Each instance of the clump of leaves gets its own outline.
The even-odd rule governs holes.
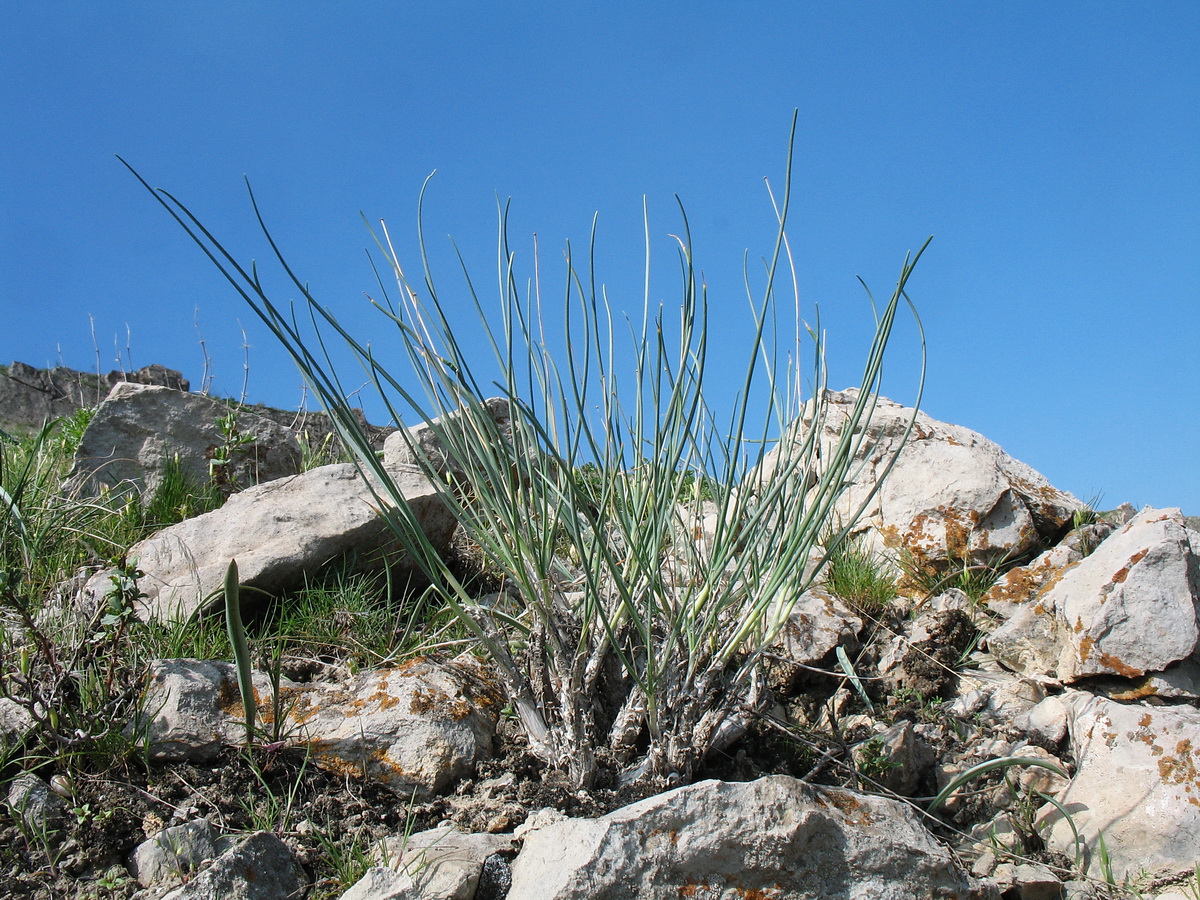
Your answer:
[[[811,329],[811,399],[801,397],[799,302],[792,274],[794,314],[783,315],[776,291],[791,260],[785,227],[790,200],[791,153],[782,197],[771,195],[778,231],[757,288],[746,271],[750,332],[730,412],[710,406],[711,381],[718,378],[722,394],[732,379],[711,360],[708,296],[695,264],[685,216],[676,244],[682,296],[670,314],[651,299],[648,251],[646,289],[634,327],[613,326],[615,314],[589,263],[578,263],[567,245],[563,353],[548,338],[538,270],[523,290],[500,209],[500,316],[488,316],[467,274],[465,307],[494,353],[494,368],[469,357],[462,335],[464,311],[443,298],[431,272],[419,223],[425,279],[420,287],[407,278],[385,225],[378,241],[399,290],[395,303],[381,281],[377,306],[396,328],[402,358],[412,364],[403,379],[385,369],[375,348],[353,338],[295,275],[264,226],[273,251],[317,322],[335,331],[362,364],[397,423],[411,413],[428,422],[464,478],[450,485],[427,470],[462,529],[503,575],[514,605],[475,596],[426,538],[402,488],[377,456],[324,350],[327,340],[300,333],[294,316],[271,301],[256,270],[244,268],[171,194],[153,192],[290,351],[363,469],[380,485],[379,500],[410,557],[491,660],[534,752],[582,788],[594,783],[602,754],[623,765],[626,779],[689,780],[703,756],[740,735],[748,714],[763,700],[763,656],[823,563],[819,539],[869,445],[868,423],[878,400],[883,356],[914,265],[924,249],[904,261],[891,299],[874,313],[877,326],[859,389],[846,416],[832,424],[820,326]],[[823,549],[828,555],[850,534],[870,494]],[[502,426],[488,397],[498,392],[508,411]],[[592,462],[586,478],[563,477]],[[624,333],[633,339],[623,353],[617,349]]]
[[[947,564],[938,564],[922,561],[909,551],[903,549],[896,559],[906,583],[922,593],[925,598],[935,597],[951,589],[961,590],[973,603],[978,603],[1013,564],[1011,560],[1003,558],[993,563],[985,564],[971,563],[967,557],[952,561]]]
[[[856,535],[834,545],[834,549],[826,555],[824,583],[827,588],[859,609],[873,615],[885,609],[897,595],[897,579],[889,559],[883,555],[872,551],[866,546],[862,535]]]

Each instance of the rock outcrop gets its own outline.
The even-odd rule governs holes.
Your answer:
[[[396,668],[374,670],[346,678],[343,683],[296,684],[283,677],[276,699],[266,673],[254,673],[257,721],[292,746],[306,748],[315,764],[339,774],[382,783],[404,798],[440,791],[467,772],[479,760],[490,755],[502,696],[476,667],[463,663],[439,663],[418,658]],[[148,751],[155,760],[212,761],[224,748],[245,743],[244,713],[233,664],[195,660],[162,660],[152,664],[145,706],[150,719],[145,723]]]
[[[1139,679],[1193,659],[1200,640],[1200,534],[1187,528],[1179,511],[1147,508],[1097,547],[1090,555],[1052,570],[1043,587],[988,639],[990,650],[1017,671],[1050,680],[1074,682],[1087,677],[1108,675]]]
[[[164,387],[122,383],[113,388],[98,410],[82,437],[71,479],[95,493],[102,489],[131,489],[143,494],[153,494],[169,464],[176,461],[181,474],[197,487],[214,482],[229,492],[299,473],[302,453],[294,434],[268,419],[244,412],[233,412],[228,405],[203,395],[186,393]],[[229,416],[225,434],[219,422]]]
[[[12,430],[29,430],[38,428],[49,419],[70,415],[80,408],[98,406],[116,384],[127,383],[162,386],[179,391],[188,391],[190,386],[180,372],[157,365],[148,366],[131,373],[116,371],[103,375],[82,372],[63,367],[37,369],[20,362],[14,362],[6,367],[0,366],[0,428]]]
[[[991,564],[1036,553],[1062,536],[1082,502],[1055,488],[1037,471],[1006,454],[998,445],[969,429],[940,422],[918,412],[911,433],[881,491],[869,503],[860,522],[877,546],[908,552],[917,565],[941,567],[952,563]],[[851,465],[852,483],[832,514],[846,522],[859,506],[870,487],[876,484],[902,440],[914,410],[880,397],[865,432],[860,456]],[[820,442],[827,459],[841,435],[858,394],[854,391],[829,392]],[[796,437],[773,452],[764,465],[774,466],[774,457],[801,443],[811,422],[811,403],[797,426]]]

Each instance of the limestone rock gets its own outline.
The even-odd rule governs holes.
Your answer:
[[[507,900],[621,900],[634,897],[651,900],[689,896],[719,898],[775,896],[801,900],[836,897],[851,900],[899,900],[919,896],[971,897],[968,881],[947,850],[938,845],[910,811],[898,802],[844,790],[812,787],[788,776],[771,776],[747,783],[703,782],[655,796],[596,819],[564,819],[525,833],[523,849],[512,866],[512,884]]]
[[[165,829],[136,848],[130,860],[132,870],[139,884],[145,887],[154,885],[173,886],[184,882],[203,864],[228,849],[230,840],[217,835],[207,820],[201,819]]]
[[[323,466],[295,476],[279,479],[235,494],[220,509],[171,526],[134,545],[127,554],[146,575],[138,583],[147,598],[142,614],[148,618],[180,619],[218,601],[228,563],[236,558],[242,583],[271,594],[302,585],[306,577],[317,575],[326,565],[353,552],[361,566],[400,562],[403,555],[396,538],[378,511],[380,502],[352,463]],[[393,476],[435,548],[448,546],[455,520],[439,496],[437,489],[419,473],[409,472]],[[103,588],[104,572],[89,584],[90,591]]]
[[[513,836],[486,834],[467,834],[448,824],[403,838],[391,838],[385,845],[394,870],[410,877],[422,900],[474,900],[486,860],[498,853],[512,850]]]
[[[316,684],[295,690],[288,698],[292,705],[288,716],[293,742],[308,747],[316,763],[326,769],[378,781],[409,798],[415,790],[420,797],[438,791],[468,772],[476,761],[489,756],[502,699],[495,686],[484,678],[478,668],[468,663],[439,663],[419,658],[393,669],[374,670],[351,677],[345,685]]]
[[[1041,592],[1055,582],[1065,570],[1083,559],[1083,554],[1063,543],[1044,552],[1027,565],[1015,567],[1004,574],[980,600],[991,611],[1009,619],[1027,605],[1035,601]]]
[[[989,649],[1005,663],[1026,674],[1070,682],[1089,676],[1108,675],[1135,678],[1163,670],[1194,655],[1200,635],[1200,536],[1186,528],[1178,509],[1160,510],[1146,508],[1085,558],[1060,571],[1022,609],[988,638]]]
[[[455,415],[445,416],[409,428],[407,434],[396,432],[388,436],[384,443],[384,462],[390,468],[401,468],[408,467],[461,478],[466,474],[464,466],[470,464],[454,458],[440,436],[445,429],[457,427],[464,414]],[[492,418],[500,435],[511,440],[511,421],[508,401],[502,398],[492,398],[484,401],[484,411]]]
[[[186,883],[166,894],[161,900],[290,900],[301,895],[308,885],[304,873],[292,853],[278,836],[265,832],[258,832],[241,839]]]
[[[279,730],[290,745],[308,748],[314,762],[327,770],[381,782],[403,796],[436,792],[467,772],[475,762],[489,755],[502,699],[474,665],[417,659],[397,668],[370,671],[349,677],[343,685],[324,682],[301,686],[282,678],[279,708],[286,717]],[[244,714],[233,664],[192,660],[166,660],[153,663],[147,692],[148,736],[151,757],[162,760],[206,760],[214,758],[224,746],[241,744],[245,739]],[[269,680],[263,672],[253,673],[258,721],[270,727],[275,713]]]
[[[245,739],[244,713],[234,663],[183,659],[155,660],[150,666],[146,693],[147,737],[151,758],[163,761],[206,761],[214,759],[225,746],[242,744]],[[264,672],[253,672],[254,690],[266,713],[269,709],[271,692],[270,680]],[[280,689],[289,690],[294,686],[283,678]]]
[[[818,587],[805,592],[796,602],[787,623],[780,633],[778,645],[772,653],[776,657],[772,679],[772,688],[782,695],[791,693],[804,674],[802,667],[817,665],[840,645],[852,650],[857,646],[858,636],[864,626],[864,621],[833,593]]]
[[[1063,695],[1068,711],[1072,750],[1078,767],[1069,788],[1057,797],[1073,817],[1093,867],[1097,866],[1099,842],[1102,835],[1117,879],[1136,876],[1140,870],[1189,869],[1196,863],[1200,837],[1200,710],[1189,707],[1124,705],[1076,691]],[[1046,837],[1051,848],[1074,857],[1074,835],[1059,811],[1048,804],[1041,812],[1042,820],[1050,826]]]
[[[374,866],[367,870],[359,881],[340,896],[339,900],[425,900],[425,897],[406,873],[394,871],[386,867]]]
[[[0,740],[8,740],[18,742],[33,729],[36,724],[32,715],[27,708],[18,704],[8,697],[0,697]],[[5,626],[0,623],[0,629]]]
[[[905,796],[915,795],[925,774],[930,770],[934,762],[934,753],[928,745],[915,731],[911,721],[899,721],[874,737],[856,747],[853,756],[858,771],[886,790]]]
[[[967,428],[943,423],[919,412],[912,433],[882,489],[869,503],[860,522],[885,548],[905,548],[919,565],[943,565],[949,562],[986,564],[1039,551],[1061,534],[1081,504],[1074,496],[1054,488],[1040,473],[1005,453],[999,446]],[[881,397],[866,431],[859,457],[851,466],[854,480],[832,513],[847,521],[879,478],[902,438],[913,410]],[[858,396],[857,390],[828,393],[828,408],[821,437],[824,459],[830,456]],[[813,415],[811,403],[796,427],[795,445],[801,441]],[[789,452],[786,443],[764,463],[768,469],[776,464],[777,454]]]
[[[12,779],[8,786],[7,804],[13,815],[21,821],[30,834],[43,834],[56,831],[60,825],[64,814],[64,804],[61,798],[56,795],[45,781],[36,774],[24,772]]]
[[[177,455],[183,474],[199,485],[210,483],[210,462],[225,441],[216,421],[230,412],[230,406],[213,398],[154,385],[123,383],[114,386],[86,430],[76,454],[71,480],[93,490],[130,486],[147,493],[154,492],[169,461]],[[242,441],[230,451],[230,463],[219,475],[229,486],[242,488],[298,473],[302,453],[292,432],[263,417],[242,410],[237,416],[237,429]]]

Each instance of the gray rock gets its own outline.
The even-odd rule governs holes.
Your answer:
[[[165,829],[136,848],[130,861],[132,871],[139,884],[145,887],[156,885],[167,887],[180,884],[187,879],[203,864],[228,849],[230,840],[217,835],[208,821],[202,819]]]
[[[803,671],[800,667],[817,665],[840,645],[852,650],[857,646],[859,633],[864,625],[863,619],[857,615],[839,598],[830,591],[818,587],[805,592],[796,602],[787,622],[780,633],[778,645],[773,651],[776,661],[775,689],[785,694],[791,692],[795,682],[803,677]]]
[[[1017,717],[1014,724],[1021,730],[1027,733],[1037,744],[1056,746],[1067,736],[1067,707],[1060,696],[1053,695],[1047,697],[1024,713]]]
[[[930,770],[935,760],[933,751],[915,731],[912,722],[900,721],[855,748],[853,756],[858,771],[886,790],[905,796],[915,796],[925,774]]]
[[[1102,675],[1138,678],[1193,656],[1200,636],[1200,559],[1196,551],[1200,536],[1184,527],[1179,510],[1145,509],[1086,557],[1063,570],[1037,593],[1036,597],[990,636],[987,647],[1000,659],[1018,671],[1048,680],[1076,681],[1084,677]]]
[[[340,896],[339,900],[425,900],[424,896],[407,874],[379,866],[375,866],[368,869],[361,879]]]
[[[388,436],[384,443],[384,462],[390,468],[411,468],[460,478],[464,476],[469,462],[455,459],[443,440],[442,435],[446,429],[459,427],[464,414],[440,417],[412,427],[404,433],[398,431]],[[492,398],[484,401],[484,410],[492,419],[498,432],[503,438],[511,440],[511,421],[508,401],[502,398]]]
[[[1124,705],[1076,691],[1065,694],[1072,750],[1078,769],[1067,790],[1057,797],[1071,814],[1083,840],[1086,859],[1097,872],[1099,845],[1102,836],[1117,880],[1137,876],[1140,870],[1189,869],[1196,863],[1200,834],[1200,713],[1192,707]],[[1048,826],[1045,836],[1050,847],[1074,857],[1074,833],[1057,808],[1048,805],[1041,810],[1041,821]]]
[[[223,853],[186,883],[166,894],[161,900],[296,900],[308,886],[305,874],[288,847],[274,834],[259,832],[243,838]]]
[[[236,667],[231,663],[183,659],[155,660],[150,667],[146,694],[147,740],[151,758],[162,761],[206,761],[214,759],[224,747],[243,743],[245,739],[244,713],[236,678]],[[253,677],[254,689],[266,712],[269,708],[271,693],[270,680],[264,672],[254,672]],[[284,678],[283,689],[290,689],[291,684]]]
[[[524,833],[524,846],[512,867],[512,884],[507,900],[663,900],[685,896],[725,898],[760,896],[807,900],[842,897],[846,900],[906,900],[915,896],[970,897],[969,881],[946,849],[936,843],[911,811],[898,802],[845,790],[816,788],[786,776],[771,776],[747,783],[703,782],[652,797],[597,819],[562,819]]]
[[[271,594],[302,585],[306,577],[316,576],[324,567],[353,553],[361,567],[403,563],[403,551],[379,510],[381,502],[352,463],[325,466],[233,494],[222,508],[164,529],[130,548],[128,555],[146,575],[138,584],[147,597],[142,613],[147,618],[181,619],[206,606],[218,603],[228,562],[237,559],[242,584]],[[434,486],[417,472],[395,473],[394,478],[435,548],[447,546],[456,524]],[[106,584],[106,572],[89,581],[88,591],[102,590]]]
[[[1035,602],[1040,594],[1060,578],[1065,570],[1082,560],[1084,554],[1064,544],[1060,544],[1042,553],[1028,565],[1013,568],[1004,574],[980,600],[988,610],[1009,619],[1023,608]]]
[[[7,697],[0,697],[0,738],[17,741],[27,734],[37,724],[29,710]],[[6,626],[0,624],[0,629]]]
[[[47,420],[70,415],[81,408],[98,406],[114,386],[123,382],[159,385],[182,391],[189,391],[189,384],[180,372],[156,364],[131,372],[112,371],[105,375],[82,372],[63,367],[37,369],[20,362],[13,362],[9,367],[0,366],[0,428],[37,429]]]
[[[308,747],[316,764],[332,771],[378,781],[408,799],[415,791],[420,798],[443,789],[489,755],[502,702],[501,694],[476,666],[463,662],[437,663],[420,657],[394,669],[374,670],[351,677],[345,685],[318,684],[298,687],[288,698],[291,705],[288,718],[293,743]]]
[[[146,493],[154,492],[170,459],[178,457],[183,474],[199,486],[210,482],[210,461],[225,441],[216,421],[230,412],[230,406],[212,398],[159,386],[122,383],[114,387],[99,408],[80,442],[70,480],[92,491],[130,487]],[[231,489],[247,487],[299,472],[301,453],[294,434],[272,421],[242,410],[237,415],[237,432],[247,439],[231,451],[229,464],[219,475]]]
[[[7,802],[14,815],[18,816],[29,831],[37,836],[56,830],[61,823],[63,814],[63,804],[61,799],[51,791],[50,786],[37,775],[26,772],[15,776],[8,787]]]
[[[1062,898],[1064,889],[1062,884],[1049,869],[1041,865],[1026,863],[1019,864],[1003,863],[996,867],[991,879],[1009,892],[1004,896],[1011,896],[1018,900],[1058,900]]]
[[[392,838],[385,845],[394,870],[406,874],[418,890],[422,900],[474,900],[486,860],[498,853],[512,849],[512,835],[466,834],[449,824],[408,836]]]

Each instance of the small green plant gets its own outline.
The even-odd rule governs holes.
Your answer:
[[[988,564],[974,564],[965,556],[943,567],[919,561],[915,555],[905,549],[897,556],[897,563],[903,573],[905,581],[921,592],[926,599],[934,597],[950,589],[960,589],[974,604],[979,602],[1011,566],[1011,561],[1004,558]]]
[[[291,830],[292,820],[309,761],[307,752],[298,771],[290,778],[283,791],[276,791],[267,777],[265,767],[260,766],[249,749],[245,755],[246,762],[258,783],[261,793],[251,787],[240,804],[248,822],[248,831],[269,831],[281,835]]]
[[[166,461],[159,479],[150,495],[141,505],[141,517],[145,528],[152,530],[174,524],[220,507],[224,498],[216,483],[198,484],[184,471],[179,455],[175,454]]]
[[[226,494],[235,492],[241,488],[234,472],[234,466],[238,459],[254,441],[253,435],[241,431],[238,425],[239,414],[236,409],[231,408],[227,413],[216,419],[216,424],[221,440],[210,452],[210,482],[220,491]]]
[[[28,607],[18,602],[11,605],[21,625],[20,632],[0,627],[0,656],[12,662],[12,670],[0,678],[0,694],[24,709],[36,725],[34,737],[48,757],[68,767],[90,763],[101,769],[125,761],[135,752],[141,733],[126,726],[141,718],[142,704],[141,680],[146,666],[140,631],[134,608],[143,596],[137,586],[138,571],[125,561],[117,561],[102,603],[89,618],[55,615],[43,621],[34,618]]]
[[[255,735],[255,716],[257,707],[252,678],[252,659],[241,616],[240,587],[236,560],[231,560],[226,573],[224,583],[225,612],[226,626],[230,644],[233,650],[237,679],[244,712],[245,728],[245,744],[247,751],[253,746]]]
[[[874,737],[861,744],[856,755],[856,764],[859,774],[872,781],[884,781],[895,770],[903,764],[894,759],[887,754],[882,740],[878,737]]]
[[[319,879],[314,886],[317,898],[333,898],[340,897],[363,877],[370,868],[377,866],[388,866],[390,862],[386,842],[374,842],[369,839],[365,829],[359,828],[350,837],[330,835],[324,831],[317,831],[316,836],[323,850],[318,866]]]

